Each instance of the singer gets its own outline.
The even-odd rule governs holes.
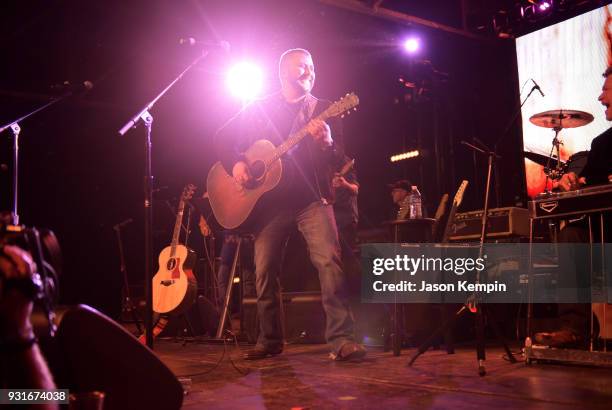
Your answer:
[[[346,276],[342,268],[338,238],[333,209],[329,202],[331,191],[329,176],[335,164],[343,158],[342,129],[338,118],[324,122],[316,119],[309,124],[309,136],[283,159],[284,176],[278,187],[261,199],[267,201],[255,224],[255,252],[257,309],[261,326],[256,347],[244,355],[247,360],[256,360],[280,354],[283,349],[282,331],[279,325],[278,277],[283,244],[295,223],[306,240],[311,261],[318,271],[326,319],[326,338],[332,349],[331,358],[337,360],[361,359],[365,354],[365,349],[354,341],[353,321],[348,304]],[[271,138],[274,145],[278,146],[292,134],[306,125],[313,118],[330,106],[329,102],[319,100],[310,94],[315,82],[315,69],[311,53],[304,49],[290,49],[282,55],[279,62],[280,92],[250,105],[217,133],[222,163],[228,174],[243,186],[249,184],[252,178],[247,164],[240,153],[253,142],[262,138]]]

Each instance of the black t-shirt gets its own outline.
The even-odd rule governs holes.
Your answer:
[[[581,174],[581,176],[585,177],[588,185],[604,184],[608,184],[608,175],[612,175],[612,127],[595,138],[592,142],[586,165]]]
[[[326,121],[330,126],[334,143],[332,147],[323,149],[315,143],[310,136],[306,136],[302,141],[283,156],[283,175],[281,181],[277,187],[263,196],[258,204],[258,208],[264,208],[268,211],[279,208],[302,209],[312,202],[331,197],[330,177],[333,163],[343,156],[342,143],[342,127],[338,118],[331,118]],[[294,104],[289,103],[278,93],[252,104],[227,123],[217,134],[217,147],[224,167],[230,176],[234,164],[242,158],[241,153],[245,152],[255,140],[266,139],[278,146],[288,138],[292,131],[297,132],[300,127],[293,129],[295,120],[300,111],[306,109],[304,100]],[[314,118],[331,105],[329,101],[318,100],[311,118]]]

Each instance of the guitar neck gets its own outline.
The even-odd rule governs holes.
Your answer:
[[[454,221],[456,212],[458,208],[461,204],[463,199],[464,192],[468,184],[468,180],[463,180],[453,200],[452,206],[449,215],[443,235],[441,242],[444,243],[448,242],[448,239],[450,235],[450,228]]]
[[[272,163],[280,158],[291,149],[300,142],[308,133],[305,126],[297,132],[291,135],[281,144],[275,149],[275,153],[271,158],[266,161],[266,166],[268,166]],[[313,119],[318,119],[324,121],[330,117],[325,111]],[[308,124],[313,120],[312,118]]]
[[[185,205],[185,201],[181,197],[178,207],[177,213],[177,217],[175,223],[171,245],[171,257],[174,257],[180,234]]]

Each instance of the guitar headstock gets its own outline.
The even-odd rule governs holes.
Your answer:
[[[355,159],[351,159],[344,164],[339,172],[340,176],[345,176],[353,167],[355,163]]]
[[[345,96],[341,99],[335,102],[329,107],[326,109],[322,115],[323,119],[345,114],[348,112],[359,104],[359,100],[358,96],[354,93],[350,93]]]
[[[193,184],[189,183],[184,188],[183,192],[181,196],[181,200],[186,201],[191,199],[197,187]]]
[[[467,180],[463,180],[458,189],[453,201],[453,204],[457,207],[459,207],[462,202],[465,190],[466,189],[469,182]]]

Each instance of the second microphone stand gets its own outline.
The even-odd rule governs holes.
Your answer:
[[[484,306],[481,302],[479,294],[475,292],[467,298],[464,304],[453,316],[444,323],[420,346],[409,362],[410,367],[417,358],[431,347],[436,340],[449,329],[463,316],[470,311],[475,314],[476,323],[476,348],[478,367],[478,374],[483,377],[486,373],[485,362],[486,358],[485,343],[485,319]],[[462,143],[479,153],[487,155],[488,159],[487,179],[485,193],[483,215],[481,221],[481,231],[479,247],[479,258],[483,258],[487,228],[491,179],[495,159],[500,157],[495,152],[490,150],[481,142],[476,140],[483,147],[481,148],[464,141]],[[490,322],[498,340],[501,342],[510,362],[515,363],[516,361],[506,342],[496,321],[492,319]],[[477,270],[476,277],[476,284],[480,283],[481,279],[480,276],[481,272]]]
[[[18,174],[19,168],[18,164],[19,160],[19,138],[21,130],[19,123],[39,112],[73,95],[73,91],[69,91],[61,96],[53,99],[27,114],[1,127],[0,128],[0,133],[10,128],[13,134],[13,147],[12,151],[13,155],[12,190],[11,221],[12,225],[19,225],[18,200]]]
[[[153,322],[152,299],[152,288],[151,284],[152,276],[153,240],[152,242],[153,220],[153,212],[152,208],[153,198],[153,180],[151,158],[151,149],[152,151],[151,136],[153,117],[149,112],[159,100],[191,69],[207,56],[209,52],[205,51],[187,67],[164,89],[150,102],[133,116],[118,132],[122,136],[126,134],[130,128],[136,127],[141,120],[146,128],[145,151],[144,194],[144,199],[143,204],[144,208],[145,264],[145,276],[144,281],[146,306],[145,319],[145,336],[146,344],[149,348],[153,349]]]

